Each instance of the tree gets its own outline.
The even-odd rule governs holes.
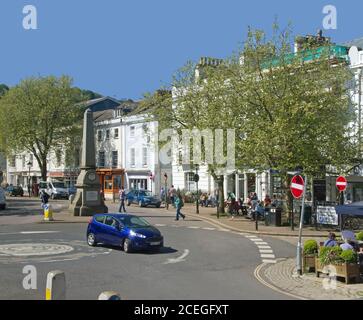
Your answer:
[[[0,99],[3,95],[7,94],[6,93],[9,89],[9,87],[8,86],[4,84],[0,84]]]
[[[33,78],[24,79],[20,84],[10,89],[3,97],[0,101],[0,124],[2,129],[0,133],[3,143],[4,148],[8,155],[26,151],[33,154],[41,170],[42,179],[46,181],[47,175],[47,164],[50,153],[59,150],[64,150],[64,146],[68,144],[75,135],[79,134],[79,123],[83,109],[80,105],[76,107],[76,103],[83,99],[72,86],[72,81],[69,77],[65,76],[58,78],[52,76],[47,77]]]

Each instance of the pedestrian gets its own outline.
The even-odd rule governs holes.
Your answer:
[[[160,197],[163,202],[165,199],[165,192],[164,187],[162,187],[160,193]]]
[[[41,194],[42,207],[43,209],[45,205],[48,204],[49,200],[49,196],[47,192],[43,190],[42,189]]]
[[[336,242],[336,237],[335,233],[329,232],[328,238],[329,239],[324,242],[324,247],[334,247],[338,245],[337,240]]]
[[[176,195],[176,188],[175,190],[174,186],[173,184],[169,190],[169,194],[170,200],[173,206],[175,207]]]
[[[119,197],[120,203],[119,212],[122,213],[122,209],[126,214],[125,204],[126,194],[123,186],[119,191]]]
[[[272,202],[272,201],[269,195],[266,195],[264,201],[264,206],[267,207],[271,206]]]
[[[184,205],[184,203],[182,199],[182,197],[179,193],[179,196],[178,194],[175,201],[176,215],[176,221],[179,221],[179,216],[181,216],[184,221],[186,216],[182,213],[181,214],[181,210]]]

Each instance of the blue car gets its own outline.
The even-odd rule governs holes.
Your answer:
[[[158,251],[164,246],[164,239],[159,230],[142,218],[137,216],[124,214],[97,214],[90,220],[87,231],[87,242],[89,246],[96,246],[99,242],[105,245],[120,246],[127,253],[140,250],[153,250]]]
[[[126,196],[127,204],[129,206],[132,204],[136,204],[140,206],[138,207],[143,207],[154,206],[158,208],[160,208],[161,204],[161,200],[159,197],[153,196],[151,192],[144,190],[130,190],[132,191],[128,192]]]

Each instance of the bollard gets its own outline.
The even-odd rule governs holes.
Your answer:
[[[63,271],[55,270],[57,271],[52,271],[48,273],[47,277],[46,292],[46,300],[65,300],[66,298],[66,286],[65,275]]]
[[[53,216],[52,207],[48,204],[46,204],[43,206],[44,210],[44,221],[53,221]]]
[[[99,295],[98,300],[112,300],[116,301],[117,300],[121,300],[121,299],[120,295],[116,292],[112,291],[105,291],[107,292],[103,292]]]

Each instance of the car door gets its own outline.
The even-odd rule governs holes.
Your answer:
[[[103,215],[98,215],[94,217],[94,221],[92,225],[92,232],[94,232],[98,242],[103,242],[104,240],[105,229],[104,224],[105,216]]]
[[[104,239],[105,243],[107,243],[111,245],[117,245],[121,243],[121,239],[119,227],[120,227],[120,223],[114,218],[110,216],[106,216],[105,221],[104,227],[105,227]]]

